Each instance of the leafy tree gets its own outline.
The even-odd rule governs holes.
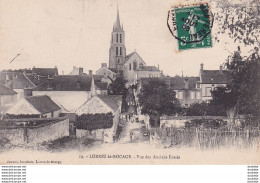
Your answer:
[[[201,103],[195,103],[191,104],[189,108],[187,108],[186,113],[187,116],[226,116],[226,110],[221,106],[223,105],[213,105],[210,103],[203,102]]]
[[[260,11],[259,1],[257,0],[238,1],[234,2],[235,1],[223,0],[214,0],[217,8],[212,11],[216,11],[214,18],[214,23],[217,30],[216,32],[215,39],[220,42],[219,35],[224,34],[228,36],[234,40],[234,43],[240,43],[246,45],[259,46],[259,39],[260,31],[259,27],[260,23],[259,15]]]
[[[109,89],[109,94],[114,95],[122,95],[126,92],[127,88],[126,90],[126,85],[127,81],[121,76],[118,77],[110,84]]]
[[[213,99],[211,103],[214,105],[218,105],[223,107],[227,109],[228,116],[232,119],[238,115],[238,113],[245,114],[250,114],[256,116],[259,112],[259,87],[257,83],[259,83],[259,79],[257,75],[259,68],[260,58],[258,54],[258,48],[255,49],[253,54],[246,58],[241,57],[240,52],[240,48],[227,60],[226,65],[227,70],[229,70],[231,75],[231,79],[229,83],[228,83],[226,87],[219,87],[215,89],[212,93]]]
[[[160,117],[160,116],[165,115],[173,115],[179,112],[180,112],[181,108],[178,99],[176,99],[176,93],[171,89],[168,86],[165,82],[157,78],[153,78],[148,81],[149,82],[143,84],[141,91],[138,95],[138,99],[142,114],[148,114],[151,118],[156,119],[157,123],[157,125]]]

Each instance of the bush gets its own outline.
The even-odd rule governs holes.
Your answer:
[[[186,122],[185,125],[186,128],[196,128],[217,129],[223,127],[225,127],[227,124],[227,122],[221,119],[193,119],[193,120]]]
[[[114,117],[112,113],[107,113],[105,114],[83,114],[79,116],[76,116],[76,120],[75,125],[77,129],[83,129],[91,131],[93,130],[100,129],[104,129],[111,128],[113,125],[113,117]]]

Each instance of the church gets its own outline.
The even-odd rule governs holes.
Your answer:
[[[116,77],[120,75],[124,77],[124,79],[128,81],[128,84],[136,84],[140,78],[159,77],[163,74],[157,67],[153,66],[147,66],[143,59],[139,55],[136,51],[134,51],[128,55],[126,54],[125,39],[125,32],[120,22],[119,11],[117,7],[117,12],[116,21],[114,25],[113,24],[113,29],[111,35],[110,47],[109,52],[109,64],[108,68],[106,63],[102,63],[100,69],[96,71],[96,75],[102,75],[110,79],[110,80],[114,80]]]

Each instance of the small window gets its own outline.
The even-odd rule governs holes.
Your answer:
[[[118,63],[120,63],[120,59],[118,59]]]
[[[183,99],[183,92],[178,92],[178,97],[179,99]]]
[[[122,34],[120,34],[120,43],[122,43]]]
[[[190,94],[190,99],[195,99],[195,92],[191,91]]]
[[[205,95],[207,96],[211,96],[211,95],[212,88],[211,87],[207,87],[206,89],[205,87]]]
[[[131,62],[129,65],[129,70],[131,70]]]
[[[196,99],[200,99],[201,97],[201,96],[200,92],[196,92]]]
[[[116,47],[116,55],[118,55],[118,47]]]
[[[118,44],[118,33],[116,37],[116,41]]]
[[[136,70],[137,68],[137,63],[135,62],[133,62],[133,70]]]
[[[122,55],[122,47],[120,47],[120,55]]]

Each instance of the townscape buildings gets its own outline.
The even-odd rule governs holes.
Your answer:
[[[196,102],[209,101],[211,98],[211,91],[218,86],[225,86],[229,78],[229,73],[222,69],[222,65],[218,70],[205,70],[202,63],[198,76],[192,77],[177,76],[171,77],[163,75],[162,71],[157,67],[148,65],[135,50],[127,55],[125,43],[125,32],[120,22],[119,11],[117,10],[116,22],[113,26],[111,37],[108,63],[101,63],[101,68],[97,70],[95,75],[90,69],[86,75],[82,67],[78,67],[74,66],[68,75],[60,74],[57,67],[53,68],[38,68],[14,70],[4,70],[0,72],[0,110],[1,114],[26,115],[38,115],[39,118],[52,118],[59,117],[60,114],[68,114],[70,121],[75,121],[75,115],[105,113],[111,112],[114,116],[113,123],[113,127],[108,131],[107,142],[112,142],[118,125],[121,111],[122,97],[118,96],[109,95],[108,90],[108,86],[118,77],[123,77],[127,82],[127,86],[136,86],[136,89],[130,88],[135,97],[141,91],[142,85],[146,83],[150,78],[158,78],[166,82],[167,85],[176,92],[176,96],[179,100],[183,107],[187,107]],[[134,106],[135,101],[127,101],[129,105]],[[70,130],[75,127],[70,124]],[[74,117],[70,116],[74,113]]]

